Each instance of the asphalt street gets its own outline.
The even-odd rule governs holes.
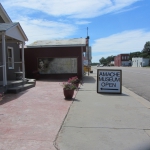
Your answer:
[[[150,91],[149,93],[150,85],[150,68],[142,68],[126,67],[99,67],[95,66],[91,68],[95,69],[93,70],[100,69],[118,69],[122,70],[122,85],[135,93],[147,100],[150,101]]]

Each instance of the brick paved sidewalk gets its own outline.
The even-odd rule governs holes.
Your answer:
[[[6,94],[4,98],[0,103],[0,150],[56,150],[56,149],[53,143],[61,126],[66,115],[72,102],[73,101],[68,101],[64,100],[63,92],[62,88],[58,82],[38,81],[37,80],[36,87],[30,89],[17,94]],[[73,95],[75,96],[77,92]]]

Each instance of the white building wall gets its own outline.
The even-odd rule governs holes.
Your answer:
[[[110,64],[113,65],[114,65],[114,61],[111,61]]]
[[[149,63],[150,59],[148,58],[132,58],[132,67],[144,67],[149,65]]]

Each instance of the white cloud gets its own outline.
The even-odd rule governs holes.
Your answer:
[[[20,23],[26,34],[29,39],[28,43],[32,43],[36,40],[41,40],[52,39],[65,38],[73,35],[77,30],[76,25],[89,24],[90,22],[85,18],[91,18],[99,16],[104,14],[111,13],[117,13],[134,10],[139,7],[134,6],[134,8],[130,6],[139,0],[81,0],[46,0],[39,1],[37,0],[6,0],[1,2],[13,21],[21,22]],[[109,36],[110,37],[103,38],[96,40],[92,46],[93,56],[93,61],[95,57],[96,58],[106,57],[112,55],[116,55],[116,54],[142,50],[145,43],[147,41],[150,39],[150,33],[143,30],[135,30],[133,31],[127,31]],[[35,19],[35,14],[41,12],[45,13],[56,21],[45,20],[39,16]],[[17,11],[21,9],[23,11]],[[16,18],[16,20],[13,19]],[[31,17],[26,17],[29,16]]]
[[[4,7],[12,20],[13,20],[14,23],[15,21],[20,22],[21,25],[26,34],[29,39],[29,43],[30,43],[36,40],[42,39],[61,38],[65,38],[74,35],[77,29],[76,25],[82,25],[92,23],[87,20],[84,20],[84,18],[89,18],[96,17],[103,14],[120,11],[130,5],[138,1],[139,0],[81,0],[47,0],[41,0],[43,1],[35,0],[6,0],[2,2],[1,2]],[[43,19],[44,14],[40,13],[41,12],[46,13],[47,15],[47,20]],[[50,18],[56,21],[50,21],[49,17]],[[38,17],[37,14],[41,14]]]
[[[150,41],[150,32],[146,32],[145,30],[141,29],[138,30],[126,31],[116,34],[103,38],[97,39],[92,46],[93,58],[95,61],[100,59],[101,57],[105,57],[105,58],[112,55],[117,55],[123,53],[128,53],[137,51],[141,51],[143,49],[144,45],[147,41]],[[96,58],[94,55],[96,54],[99,53],[99,56],[96,55]]]
[[[76,24],[81,25],[86,24],[90,24],[92,22],[81,20],[83,21],[76,21]]]
[[[133,8],[123,9],[122,9],[114,13],[115,14],[117,14],[129,11],[139,8],[140,7],[131,7]]]
[[[99,63],[99,61],[102,57],[106,58],[111,55],[107,54],[98,54],[100,55],[96,55],[92,56],[92,63]],[[114,54],[113,56],[115,56]],[[93,55],[93,54],[92,53],[92,55]]]
[[[109,52],[114,51],[118,52],[119,51],[125,53],[125,52],[136,51],[141,51],[143,48],[145,43],[150,40],[150,32],[147,32],[141,29],[141,30],[126,31],[116,34],[112,35],[108,37],[102,38],[95,40],[95,42],[92,46],[92,50],[95,52]]]
[[[72,35],[76,31],[76,27],[73,26],[73,25],[61,23],[62,22],[57,22],[44,20],[38,19],[31,20],[30,18],[20,18],[19,21],[29,40],[29,44],[37,40],[44,40],[53,39],[66,38],[68,36]]]
[[[140,0],[81,0],[57,0],[41,0],[43,1],[35,0],[12,0],[5,0],[5,2],[3,2],[4,5],[8,7],[23,7],[41,11],[50,15],[55,16],[67,16],[73,18],[89,18],[96,17],[103,14],[119,11],[124,8],[125,8],[138,1]]]

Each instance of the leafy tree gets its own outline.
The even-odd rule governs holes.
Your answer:
[[[144,52],[142,52],[139,56],[139,57],[146,58],[150,58],[150,55]]]
[[[100,63],[105,65],[109,65],[111,61],[114,61],[114,57],[116,56],[111,55],[113,56],[109,56],[106,58],[102,57],[99,61]]]
[[[150,55],[150,41],[146,42],[142,51],[142,52],[147,53],[149,53]]]
[[[114,61],[114,57],[116,56],[111,55],[113,56],[109,56],[105,59],[107,60],[107,64],[108,64],[112,61]]]
[[[99,60],[100,64],[102,64],[106,65],[107,63],[105,58],[103,57]]]
[[[141,53],[142,52],[136,51],[138,52],[134,52],[130,53],[129,58],[129,60],[132,60],[133,57],[139,57]]]

